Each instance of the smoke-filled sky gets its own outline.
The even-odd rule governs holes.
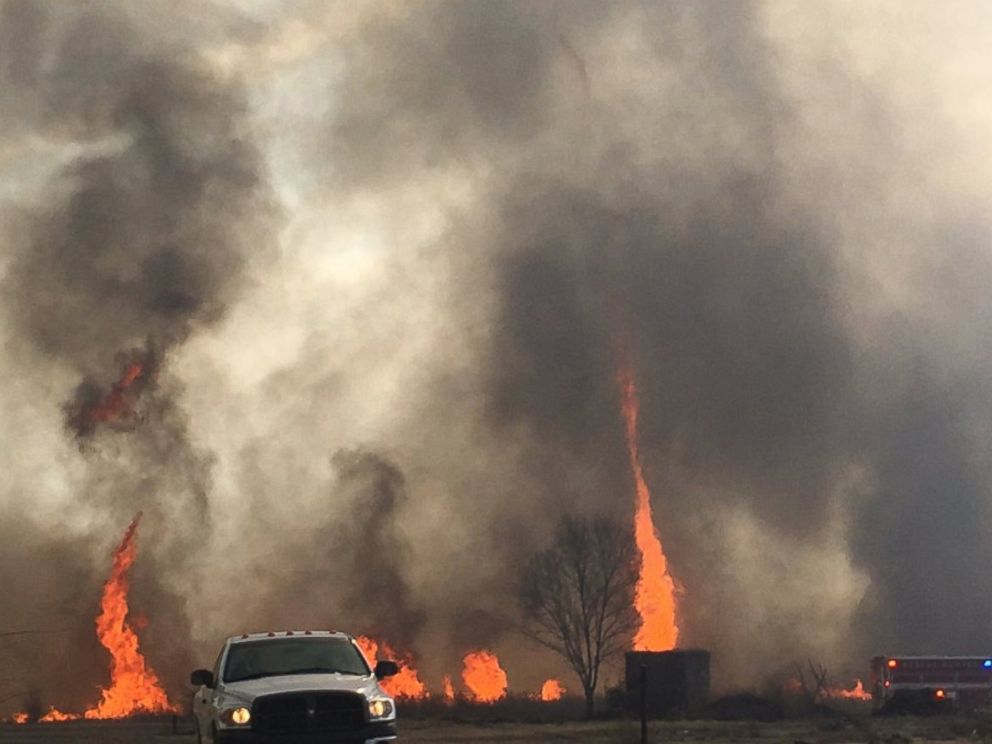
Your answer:
[[[6,0],[0,4],[0,561],[0,629],[58,629],[41,653],[14,645],[3,652],[49,703],[85,705],[106,669],[91,628],[110,552],[136,511],[144,510],[132,591],[150,661],[179,690],[190,665],[207,663],[223,635],[268,627],[333,627],[375,634],[411,651],[433,686],[471,648],[494,647],[518,690],[565,670],[512,634],[515,573],[567,510],[632,519],[633,489],[618,408],[616,366],[621,346],[628,348],[640,389],[642,454],[658,527],[678,584],[683,644],[713,650],[716,686],[754,685],[792,659],[817,658],[839,674],[861,674],[873,653],[987,653],[992,645],[990,490],[992,486],[992,217],[992,8],[980,1],[501,2],[54,2]],[[133,410],[124,420],[86,424],[80,417],[137,360],[146,366]]]

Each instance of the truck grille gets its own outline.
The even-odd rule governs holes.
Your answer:
[[[365,722],[365,707],[364,698],[358,694],[343,692],[324,692],[320,693],[296,693],[265,696],[257,698],[252,706],[251,729],[263,733],[283,733],[320,731],[345,732],[361,728]]]

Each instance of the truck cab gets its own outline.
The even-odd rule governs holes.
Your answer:
[[[191,684],[196,688],[192,704],[199,744],[238,744],[280,742],[335,744],[379,744],[397,740],[395,701],[379,686],[379,681],[398,672],[395,661],[379,661],[373,669],[352,637],[338,631],[305,631],[256,632],[226,639],[212,670],[200,669],[191,673]]]

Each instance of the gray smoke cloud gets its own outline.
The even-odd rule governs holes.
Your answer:
[[[410,648],[424,619],[422,606],[412,597],[402,569],[411,552],[396,516],[408,498],[404,476],[394,464],[371,452],[338,451],[328,458],[331,472],[325,493],[309,502],[296,523],[272,533],[262,519],[248,528],[259,530],[248,538],[265,548],[254,552],[250,575],[261,577],[262,590],[245,601],[256,604],[239,623],[246,631],[256,627],[325,627],[330,625]],[[252,506],[260,510],[270,510],[270,495],[263,491],[253,496]],[[268,484],[268,467],[251,465],[250,470],[259,483]]]
[[[840,675],[859,675],[873,653],[985,653],[992,610],[980,584],[992,561],[987,538],[989,354],[987,112],[975,102],[992,88],[981,60],[992,25],[979,3],[794,7],[791,3],[393,2],[208,5],[65,8],[7,0],[0,29],[1,120],[13,135],[4,149],[2,299],[9,477],[0,498],[58,551],[78,551],[98,583],[107,550],[140,507],[149,562],[136,566],[135,600],[149,617],[149,655],[176,681],[191,656],[207,664],[220,636],[268,627],[342,627],[411,650],[432,685],[474,647],[496,647],[518,690],[565,671],[509,633],[517,568],[548,540],[560,512],[600,512],[629,521],[634,500],[615,383],[621,346],[628,350],[640,390],[642,451],[660,533],[678,584],[684,644],[712,648],[718,687],[754,684],[790,658],[818,657]],[[79,425],[135,358],[154,360],[123,418]],[[33,622],[46,605],[26,600],[5,622]],[[50,560],[37,559],[38,577],[58,574]]]
[[[747,639],[762,634],[799,652],[833,620],[796,609],[816,591],[811,586],[776,609],[760,607],[775,587],[769,575],[727,575],[738,536],[719,520],[738,507],[763,530],[799,542],[825,532],[839,482],[860,459],[862,419],[851,344],[841,308],[845,268],[815,209],[788,212],[786,179],[773,154],[798,115],[775,81],[773,48],[761,31],[761,7],[723,4],[624,6],[572,3],[542,9],[526,3],[424,5],[414,17],[373,22],[346,55],[350,62],[339,88],[343,110],[326,133],[329,184],[336,196],[403,188],[443,172],[472,182],[471,202],[452,219],[429,262],[450,261],[455,296],[464,303],[491,291],[490,325],[478,350],[482,428],[525,449],[497,467],[503,487],[496,513],[470,523],[475,534],[492,528],[530,537],[507,544],[494,559],[510,571],[560,508],[603,509],[629,520],[632,487],[617,407],[618,348],[625,338],[631,347],[644,405],[642,435],[656,492],[659,524],[685,595],[682,608],[686,642],[714,647],[727,677],[740,680],[769,669],[768,646]],[[609,64],[611,38],[625,38],[638,25],[652,29],[633,60]],[[732,594],[756,609],[731,629],[718,607]],[[843,645],[819,642],[817,652],[835,654]]]
[[[210,453],[190,441],[187,414],[177,403],[183,383],[167,371],[169,354],[197,327],[216,322],[244,283],[246,265],[263,261],[271,246],[275,208],[246,116],[246,97],[238,84],[219,78],[185,50],[152,38],[114,5],[57,9],[47,4],[15,1],[2,5],[4,36],[13,42],[3,56],[3,95],[12,105],[13,148],[30,157],[37,141],[48,140],[60,153],[34,194],[27,187],[7,206],[13,228],[5,236],[5,267],[2,292],[13,367],[26,375],[32,364],[51,365],[79,380],[63,401],[65,435],[75,439],[76,501],[90,510],[108,540],[139,510],[147,514],[141,542],[147,556],[134,594],[145,615],[157,617],[147,642],[152,654],[180,667],[191,663],[183,594],[193,589],[188,573],[209,533]],[[86,627],[93,641],[93,611],[38,617],[41,608],[25,602],[16,627],[59,626]],[[88,689],[104,681],[106,664],[86,663],[80,671]],[[30,564],[37,574],[58,572],[58,565]],[[50,703],[65,704],[51,696],[60,690],[36,685]],[[180,691],[176,669],[170,669],[170,685]],[[85,584],[99,602],[99,582]],[[99,562],[109,568],[109,549]]]

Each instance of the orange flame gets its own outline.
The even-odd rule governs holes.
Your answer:
[[[540,697],[541,701],[550,702],[560,700],[563,696],[566,690],[557,679],[552,678],[545,681],[542,686]]]
[[[485,650],[467,653],[463,660],[462,679],[471,696],[475,701],[485,703],[495,702],[505,697],[507,689],[507,675],[500,666],[497,656],[493,653]]]
[[[121,543],[114,552],[111,574],[105,583],[101,603],[101,612],[96,619],[97,635],[101,643],[111,654],[111,685],[107,688],[102,688],[102,701],[82,714],[66,713],[53,707],[38,720],[44,723],[76,720],[80,718],[93,719],[107,719],[122,718],[143,713],[178,713],[180,708],[170,703],[154,671],[148,666],[138,647],[137,635],[127,622],[129,609],[127,599],[129,587],[128,573],[136,557],[136,532],[141,516],[140,512],[130,524]],[[12,720],[16,723],[28,723],[28,713],[17,713]]]
[[[139,513],[130,524],[121,543],[114,552],[111,575],[105,583],[101,603],[101,612],[96,621],[98,639],[111,655],[111,685],[102,689],[102,702],[83,713],[86,719],[122,718],[139,713],[161,713],[178,712],[178,707],[170,703],[155,672],[149,667],[139,649],[138,637],[127,621],[129,609],[127,597],[129,588],[128,573],[136,557],[136,533],[141,514]]]
[[[39,718],[39,722],[45,723],[52,722],[60,722],[78,720],[81,716],[77,714],[61,712],[53,706],[52,706],[46,714]]]
[[[643,622],[634,639],[634,649],[640,651],[664,651],[676,648],[679,632],[676,619],[675,583],[668,571],[667,562],[652,516],[651,497],[639,456],[638,431],[639,400],[633,371],[624,353],[618,376],[628,452],[636,486],[635,539],[641,555],[641,562],[635,597],[635,607]]]
[[[831,688],[816,691],[816,699],[826,698],[869,701],[873,699],[871,693],[865,690],[861,679],[856,679],[853,687],[849,689],[839,688]],[[800,679],[792,678],[784,683],[783,690],[787,695],[808,695],[809,692]]]
[[[422,699],[428,695],[426,686],[420,679],[412,663],[412,659],[409,654],[399,655],[387,643],[378,643],[374,640],[365,636],[354,638],[368,660],[374,665],[380,649],[386,658],[395,660],[399,668],[399,673],[382,681],[381,685],[388,695],[399,698]]]
[[[833,698],[854,700],[867,701],[871,701],[872,697],[871,693],[865,690],[861,680],[857,679],[855,685],[850,689],[833,689],[829,691],[828,695]]]
[[[451,677],[447,675],[445,675],[442,681],[443,693],[444,700],[448,703],[453,703],[455,699],[455,692]]]
[[[85,412],[85,421],[91,426],[99,422],[114,421],[127,414],[130,408],[127,396],[128,391],[141,377],[144,371],[143,365],[137,363],[131,363],[120,378],[113,386],[110,392],[95,406]]]
[[[11,721],[16,724],[25,724],[29,722],[30,715],[26,712],[18,712],[11,717]]]

